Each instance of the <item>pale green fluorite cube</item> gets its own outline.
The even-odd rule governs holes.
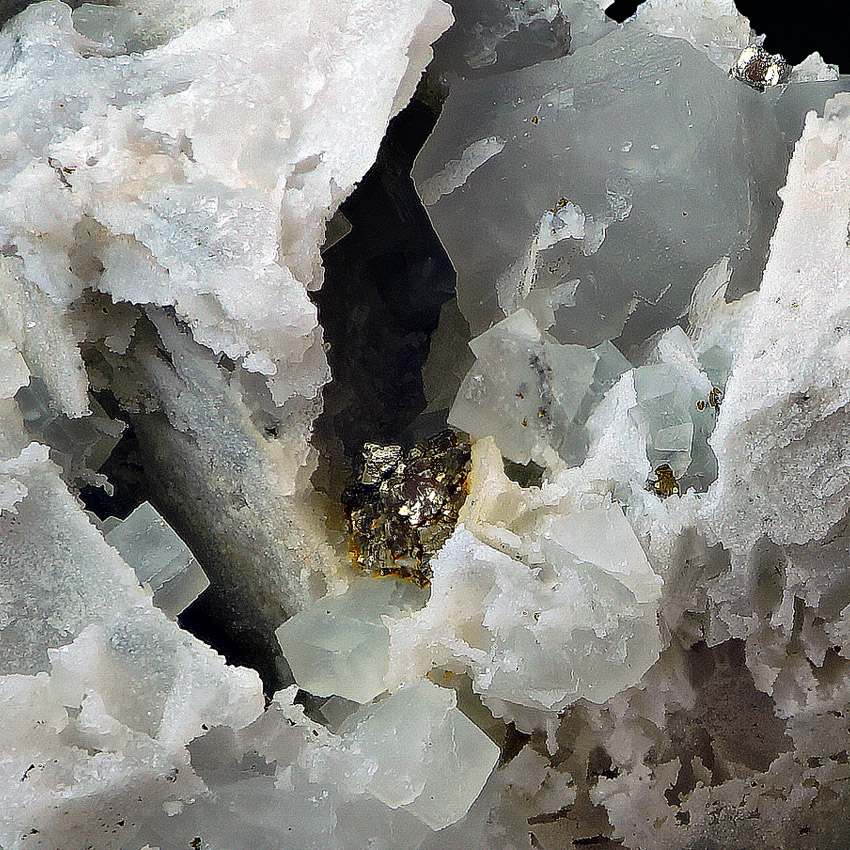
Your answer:
[[[383,679],[387,671],[389,643],[389,634],[381,619],[383,615],[396,615],[424,604],[424,592],[410,583],[387,578],[364,578],[356,581],[344,595],[324,597],[290,618],[277,629],[276,635],[299,687],[317,696],[338,696],[360,703],[366,703],[384,691]]]
[[[498,760],[499,748],[456,707],[456,696],[453,690],[441,688],[427,681],[421,682],[401,689],[385,699],[359,710],[344,723],[341,732],[350,747],[375,768],[368,781],[368,791],[391,808],[403,807],[436,831],[457,821],[464,815],[480,792]]]
[[[110,523],[104,535],[105,540],[119,551],[126,562],[132,566],[140,582],[150,587],[153,592],[154,604],[174,619],[209,586],[210,582],[187,546],[150,503],[144,502],[125,519],[117,524]]]

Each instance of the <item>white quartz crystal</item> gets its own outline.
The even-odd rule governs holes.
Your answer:
[[[135,844],[167,845],[167,839],[188,844],[198,836],[216,850],[242,845],[271,850],[282,847],[303,850],[342,850],[365,847],[386,850],[447,847],[451,838],[440,830],[450,825],[463,846],[486,846],[465,842],[469,835],[482,832],[494,798],[487,794],[471,823],[459,819],[473,803],[494,768],[499,748],[455,707],[454,692],[423,682],[369,706],[363,706],[334,734],[308,719],[294,702],[295,686],[276,694],[265,714],[246,728],[215,729],[190,744],[192,767],[209,789],[177,809],[155,812],[142,825]],[[504,842],[503,829],[493,837]]]
[[[732,0],[648,0],[639,5],[634,17],[634,22],[660,35],[685,39],[707,55],[709,59],[725,71],[731,68],[741,51],[755,39],[747,18],[740,13]]]
[[[763,534],[780,543],[803,543],[822,536],[846,513],[850,488],[845,453],[847,423],[843,408],[850,402],[850,381],[844,318],[847,308],[848,255],[846,214],[837,212],[849,204],[850,186],[844,171],[850,154],[847,131],[850,99],[841,94],[828,104],[825,117],[809,116],[803,136],[796,149],[782,196],[785,207],[773,239],[768,267],[735,359],[712,443],[720,465],[716,494],[718,532],[725,543],[737,549],[752,545]]]
[[[114,57],[114,44],[102,52],[74,30],[69,8],[50,1],[27,9],[6,28],[0,49],[12,63],[6,75],[6,94],[16,105],[3,111],[6,145],[17,145],[14,157],[4,158],[3,183],[13,191],[0,213],[4,238],[22,259],[22,276],[62,305],[71,302],[87,284],[111,294],[114,299],[173,305],[191,324],[198,340],[267,374],[303,358],[317,320],[304,290],[318,284],[318,247],[325,218],[372,162],[387,118],[409,98],[429,43],[449,21],[437,2],[392,3],[370,20],[370,4],[334,4],[315,22],[305,4],[214,4],[215,14],[187,27],[176,37],[143,52]],[[386,84],[374,92],[367,109],[346,109],[358,77],[379,66]],[[77,251],[95,256],[103,268],[94,280],[76,275],[67,257]],[[311,38],[333,32],[304,64],[299,45],[310,26]],[[52,273],[44,261],[49,246],[61,267]],[[52,60],[45,75],[37,70],[48,52]],[[408,56],[399,48],[421,39]],[[40,76],[38,89],[29,86],[30,75]],[[33,250],[37,234],[44,249]]]
[[[0,461],[0,512],[17,513],[15,505],[27,496],[29,489],[26,482],[33,468],[48,461],[48,451],[46,447],[36,443],[30,443],[16,455]]]
[[[0,36],[0,241],[0,619],[0,846],[116,847],[144,847],[158,813],[177,818],[189,803],[212,801],[211,787],[191,767],[188,743],[214,726],[240,730],[264,711],[257,673],[232,666],[153,607],[159,600],[173,616],[199,588],[196,566],[176,537],[151,514],[138,530],[139,511],[107,533],[140,569],[155,598],[90,520],[37,439],[94,473],[105,454],[88,443],[96,419],[111,427],[88,393],[108,387],[133,414],[155,413],[161,447],[171,442],[184,452],[175,481],[189,477],[221,496],[222,514],[207,517],[222,541],[249,542],[277,565],[309,549],[327,566],[336,562],[303,488],[310,451],[307,440],[328,372],[315,310],[305,292],[321,284],[320,250],[326,220],[373,161],[388,119],[407,102],[430,55],[429,45],[451,21],[440,2],[341,3],[138,2],[72,11],[59,2],[35,3],[5,25]],[[259,608],[278,612],[323,592],[322,570],[271,570],[267,580],[285,589],[254,598]],[[197,579],[180,599],[156,600],[162,567]],[[309,806],[309,784],[288,797],[271,782],[263,793],[290,812]],[[33,376],[44,389],[44,399],[12,398]],[[278,416],[280,444],[263,436],[262,416]],[[235,377],[217,368],[212,349],[236,360]],[[80,348],[100,346],[101,358],[86,373]],[[408,813],[420,842],[432,829]],[[241,502],[235,495],[249,475],[256,479]],[[264,529],[248,528],[248,515],[265,517]],[[118,301],[165,307],[144,312]],[[251,798],[250,782],[235,798]]]
[[[29,371],[18,349],[11,338],[0,327],[0,382],[0,395],[4,398],[12,397],[18,389],[26,384],[29,378]]]
[[[69,849],[95,844],[110,848],[123,839],[131,841],[140,819],[167,800],[198,793],[202,787],[189,768],[185,745],[209,726],[219,723],[243,726],[262,712],[263,702],[259,679],[252,670],[228,668],[221,657],[181,630],[152,607],[126,565],[100,540],[104,553],[113,553],[112,563],[89,570],[84,593],[77,580],[62,607],[43,615],[42,633],[55,647],[67,642],[68,636],[57,638],[53,631],[63,623],[72,624],[67,607],[75,599],[77,614],[90,622],[71,643],[45,653],[27,668],[23,653],[11,663],[4,657],[3,671],[27,671],[0,677],[2,768],[0,772],[0,840],[4,847],[21,847],[22,836],[31,835]],[[85,554],[76,556],[80,565],[103,557],[93,537]],[[16,628],[3,631],[3,647],[14,649]],[[93,606],[95,592],[105,598],[101,617]],[[55,560],[68,544],[60,539],[52,554]],[[57,587],[53,603],[63,605],[61,587]],[[44,493],[32,489],[30,499],[44,499]],[[56,561],[40,562],[54,574]],[[30,581],[50,582],[50,572]],[[42,550],[50,554],[49,537]],[[6,576],[9,561],[2,564]]]
[[[727,381],[735,352],[741,347],[752,309],[757,297],[757,293],[750,293],[737,300],[730,302],[726,301],[729,279],[728,259],[722,258],[717,264],[707,271],[695,289],[689,312],[690,333],[700,366],[714,386],[723,389]]]
[[[58,410],[72,417],[80,417],[88,412],[87,382],[81,357],[70,321],[53,299],[25,275],[22,261],[15,258],[0,257],[0,316],[9,337],[18,349],[29,371],[43,380],[47,386]],[[23,196],[31,206],[34,191],[44,198],[39,189],[28,187],[23,190]],[[16,196],[12,190],[2,194],[6,204]],[[28,213],[28,206],[21,211],[25,217]],[[5,215],[0,208],[0,216]]]

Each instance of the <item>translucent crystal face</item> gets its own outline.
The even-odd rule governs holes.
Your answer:
[[[505,142],[501,151],[478,167],[457,189],[441,196],[427,209],[458,270],[458,300],[474,334],[479,333],[514,307],[493,291],[492,280],[502,281],[501,290],[523,291],[578,279],[574,305],[558,307],[552,332],[561,341],[592,345],[618,336],[628,321],[628,342],[637,342],[673,321],[688,301],[695,280],[721,256],[730,256],[736,287],[754,289],[764,262],[767,241],[779,208],[775,193],[781,184],[788,155],[770,105],[681,40],[660,38],[634,28],[612,32],[569,57],[453,86],[437,128],[417,160],[414,175],[419,182],[428,180],[479,138],[497,137]],[[545,220],[559,205],[582,216],[578,230]]]
[[[347,745],[376,767],[366,783],[370,793],[392,808],[403,807],[434,829],[440,829],[456,821],[465,813],[480,791],[498,759],[499,748],[458,709],[453,691],[441,688],[426,681],[403,689],[369,707],[362,708],[346,721],[340,731]]]
[[[320,599],[283,623],[275,633],[298,686],[317,696],[338,696],[360,703],[367,703],[385,690],[384,681],[388,663],[389,633],[381,618],[421,606],[425,597],[422,591],[410,582],[372,578],[358,580],[343,596]]]
[[[449,417],[450,423],[477,438],[494,434],[504,455],[517,463],[546,462],[550,451],[560,449],[594,381],[597,367],[603,371],[611,365],[599,367],[600,353],[575,345],[561,345],[544,339],[531,313],[522,308],[471,342],[476,361],[462,383]]]
[[[104,539],[117,550],[134,570],[140,582],[153,590],[154,604],[170,616],[175,618],[209,586],[210,582],[190,550],[157,511],[145,501],[124,520],[109,523],[109,530],[104,529]]]
[[[79,487],[97,480],[95,471],[100,468],[113,451],[126,427],[125,423],[111,419],[95,401],[89,401],[93,414],[83,418],[71,418],[56,409],[48,389],[41,379],[33,376],[27,385],[18,390],[15,397],[29,432],[51,447],[52,459],[62,466],[67,483]]]
[[[431,599],[421,612],[391,623],[393,659],[400,670],[421,666],[463,664],[471,670],[474,690],[489,699],[555,712],[581,696],[600,703],[638,679],[657,657],[660,646],[657,623],[657,604],[661,585],[620,508],[611,505],[565,516],[527,517],[515,527],[524,529],[522,561],[484,543],[465,528],[459,528],[436,559]]]
[[[697,393],[684,382],[678,370],[665,364],[639,368],[635,374],[635,384],[638,397],[638,407],[633,415],[639,418],[648,433],[648,454],[654,465],[665,462],[681,477],[690,465],[694,430],[692,410],[697,411]]]

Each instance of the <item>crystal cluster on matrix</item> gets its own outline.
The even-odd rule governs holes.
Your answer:
[[[363,467],[359,480],[342,494],[349,523],[351,553],[354,563],[364,571],[373,575],[395,575],[412,580],[423,586],[429,582],[431,574],[429,562],[450,536],[465,497],[470,458],[469,444],[456,432],[447,430],[416,445],[406,454],[400,446],[365,445],[363,453]]]
[[[730,0],[646,0],[628,22],[615,24],[598,0],[122,0],[110,3],[0,3],[0,847],[76,850],[532,850],[588,845],[647,850],[845,850],[850,843],[850,535],[850,282],[850,82],[815,53],[795,68],[770,53]],[[339,504],[320,488],[313,434],[330,371],[312,292],[322,288],[322,251],[359,233],[337,209],[371,167],[389,122],[414,96],[437,124],[416,158],[405,216],[421,228],[426,209],[457,273],[457,297],[444,304],[437,330],[400,323],[423,352],[424,414],[392,443],[375,434]],[[346,328],[367,328],[359,301]]]

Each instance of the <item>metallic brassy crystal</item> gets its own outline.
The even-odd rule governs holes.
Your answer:
[[[470,465],[470,445],[458,432],[447,430],[415,446],[405,454],[400,446],[383,446],[367,442],[363,450],[363,465],[358,481],[343,493],[343,502],[349,523],[351,555],[356,563],[364,572],[410,579],[423,586],[430,582],[429,561],[452,533],[467,492],[466,483]]]
[[[743,49],[730,71],[730,75],[759,91],[764,91],[768,88],[784,82],[790,69],[785,60],[781,56],[771,54],[759,45],[752,44]]]
[[[663,499],[673,495],[679,495],[680,491],[679,485],[674,473],[670,465],[666,463],[661,463],[655,470],[656,479],[650,482],[650,487],[659,497]]]

